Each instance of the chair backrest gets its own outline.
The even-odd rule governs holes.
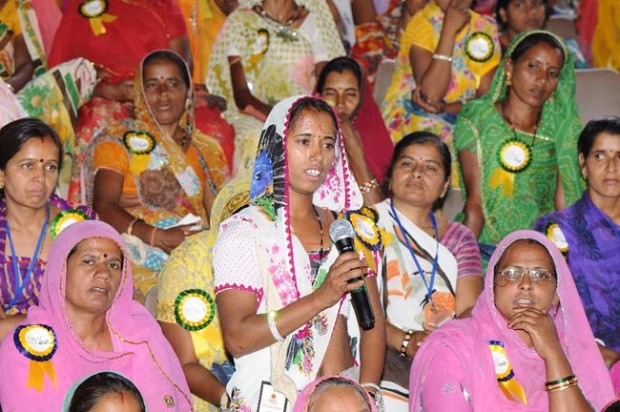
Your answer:
[[[373,94],[374,99],[378,106],[381,107],[383,100],[392,81],[392,76],[394,72],[396,65],[395,60],[389,59],[383,59],[379,65],[375,77],[375,82]]]
[[[558,17],[551,16],[547,21],[545,25],[545,29],[563,38],[577,39],[577,33],[574,21],[575,20],[567,17]]]
[[[575,93],[576,99],[579,109],[580,117],[583,124],[594,118],[606,115],[620,115],[620,74],[613,69],[605,68],[599,68],[597,69],[588,69],[576,70],[576,89]]]

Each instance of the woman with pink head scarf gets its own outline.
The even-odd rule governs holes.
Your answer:
[[[479,298],[470,318],[450,322],[433,332],[418,351],[411,370],[410,387],[410,411],[491,411],[572,411],[599,410],[614,397],[609,375],[597,348],[571,274],[559,250],[544,235],[531,231],[517,231],[509,235],[500,242],[489,263],[485,288]]]
[[[133,284],[128,254],[119,234],[108,224],[97,221],[87,221],[74,224],[61,232],[50,250],[48,264],[41,291],[39,305],[30,308],[25,322],[3,341],[0,347],[0,402],[4,411],[60,411],[66,393],[76,381],[100,371],[117,371],[133,381],[141,393],[149,410],[188,411],[192,409],[189,389],[175,354],[163,336],[157,323],[144,307],[132,300]]]

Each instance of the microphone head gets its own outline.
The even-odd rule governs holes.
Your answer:
[[[355,238],[355,233],[353,227],[349,221],[342,219],[337,219],[330,224],[329,232],[331,240],[336,243],[346,238]]]

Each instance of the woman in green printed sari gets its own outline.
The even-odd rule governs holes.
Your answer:
[[[489,94],[466,105],[457,122],[455,129],[455,145],[459,155],[461,182],[464,195],[464,223],[478,236],[483,258],[488,259],[499,241],[513,230],[530,228],[540,215],[561,209],[577,200],[583,189],[583,180],[580,175],[577,160],[576,142],[580,131],[580,123],[574,95],[575,74],[570,56],[560,38],[548,32],[538,30],[522,33],[514,39],[496,73]]]

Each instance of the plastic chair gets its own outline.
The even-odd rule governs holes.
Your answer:
[[[594,118],[609,115],[620,115],[620,74],[614,70],[609,68],[598,68],[594,69],[584,69],[576,71],[576,86],[575,95],[579,110],[581,120],[583,124]]]
[[[389,59],[383,59],[379,65],[375,77],[375,84],[374,86],[373,97],[379,107],[381,107],[383,100],[392,81],[392,76],[394,72],[396,65],[395,60]]]
[[[552,16],[546,21],[545,29],[563,38],[577,39],[577,33],[575,25],[574,20],[570,18],[558,16]]]

